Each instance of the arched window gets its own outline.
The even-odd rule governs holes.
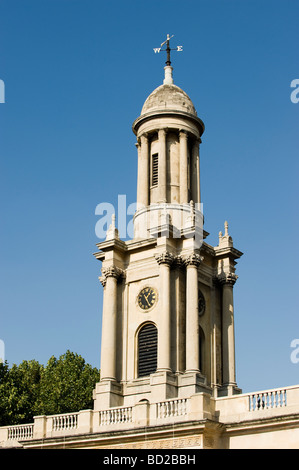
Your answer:
[[[138,336],[138,377],[148,376],[156,371],[157,367],[157,357],[158,335],[157,329],[155,325],[151,323],[146,323],[140,330]]]

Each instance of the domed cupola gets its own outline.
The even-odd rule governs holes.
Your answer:
[[[141,208],[156,204],[177,204],[200,203],[199,150],[199,146],[204,129],[204,125],[202,121],[197,115],[196,109],[188,95],[179,87],[173,83],[173,68],[169,65],[164,66],[165,76],[163,83],[152,92],[145,101],[140,115],[133,124],[133,131],[137,138],[138,162],[137,202]]]

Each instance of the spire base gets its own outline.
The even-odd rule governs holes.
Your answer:
[[[165,73],[165,77],[163,83],[164,84],[170,85],[174,83],[173,81],[172,70],[173,72],[173,67],[169,66],[165,66],[164,69]]]

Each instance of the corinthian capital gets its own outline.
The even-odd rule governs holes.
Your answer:
[[[234,286],[235,282],[237,281],[238,277],[236,274],[230,272],[228,273],[221,273],[218,277],[217,275],[217,280],[221,285],[225,285]]]
[[[185,257],[184,258],[184,262],[186,266],[194,266],[198,267],[203,259],[203,257],[198,254],[194,253],[193,253]]]
[[[175,258],[174,257],[171,253],[166,251],[166,252],[159,254],[155,255],[155,258],[157,262],[159,265],[164,264],[168,265],[169,267],[173,263]]]
[[[103,286],[105,285],[108,277],[112,277],[117,279],[122,278],[124,278],[125,274],[123,270],[117,267],[112,265],[107,268],[102,269],[102,277],[99,278]]]

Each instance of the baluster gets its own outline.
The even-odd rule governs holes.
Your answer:
[[[268,394],[264,393],[262,395],[262,404],[261,402],[262,406],[262,409],[265,409],[266,405],[266,401],[267,395]]]
[[[182,414],[186,415],[187,413],[187,399],[184,399],[183,401],[183,405],[184,413]]]
[[[282,393],[281,389],[278,393],[279,395],[279,407],[282,407],[283,394],[282,396],[283,391]]]
[[[275,390],[274,395],[274,408],[278,408],[278,399],[277,390]]]
[[[257,409],[259,410],[261,406],[261,403],[260,394],[257,394]]]
[[[287,399],[286,394],[286,390],[284,390],[283,393],[283,406],[287,406],[287,404],[286,397]]]

